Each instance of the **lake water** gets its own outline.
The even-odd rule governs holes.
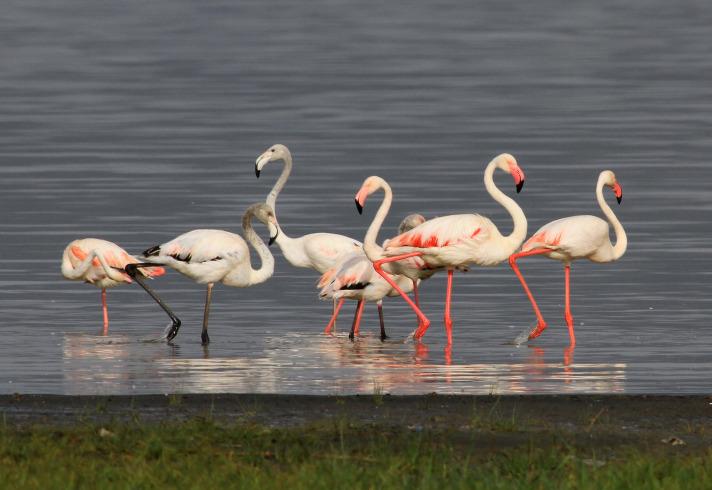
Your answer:
[[[712,51],[709,44],[712,7],[708,2],[642,2],[638,7],[607,1],[575,6],[569,2],[417,2],[404,6],[374,1],[120,2],[10,0],[3,7],[0,84],[0,392],[80,394],[194,392],[342,393],[707,393],[712,387],[712,282],[711,251]],[[135,253],[197,227],[239,231],[242,210],[265,197],[282,166],[273,163],[255,180],[254,159],[277,141],[289,146],[295,158],[294,173],[277,203],[283,231],[293,236],[321,230],[362,238],[381,198],[372,197],[362,217],[355,212],[352,198],[365,177],[376,173],[391,182],[396,198],[380,240],[393,233],[403,215],[417,211],[429,217],[462,212],[482,212],[508,233],[512,220],[483,190],[483,166],[503,150],[515,154],[528,179],[517,200],[528,216],[530,233],[552,219],[574,214],[599,214],[593,192],[599,170],[614,169],[625,191],[622,205],[613,207],[629,233],[629,252],[614,264],[575,263],[571,274],[578,346],[566,359],[568,338],[563,319],[563,271],[560,263],[536,257],[520,262],[551,328],[528,347],[507,344],[535,319],[519,283],[506,264],[456,275],[453,294],[454,346],[446,353],[442,321],[445,275],[437,275],[422,286],[422,302],[433,323],[422,345],[402,342],[415,326],[413,314],[399,298],[384,302],[390,341],[380,343],[375,307],[367,305],[360,339],[353,344],[346,336],[353,305],[346,303],[335,338],[322,335],[331,307],[317,299],[315,272],[291,267],[277,251],[276,275],[268,282],[245,290],[216,286],[210,326],[212,342],[206,350],[199,344],[204,288],[172,271],[152,284],[185,322],[173,345],[147,341],[160,335],[167,321],[163,312],[134,284],[109,291],[110,334],[102,336],[99,289],[62,279],[59,268],[62,249],[73,238],[93,236],[115,241]],[[498,174],[497,183],[513,196],[511,178]]]

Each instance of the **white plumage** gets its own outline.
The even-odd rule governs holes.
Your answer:
[[[541,255],[563,262],[565,269],[565,311],[564,316],[569,332],[571,350],[575,345],[575,338],[573,322],[570,306],[570,263],[578,259],[586,259],[599,263],[612,262],[623,256],[627,247],[627,237],[623,227],[603,197],[603,186],[610,187],[614,192],[619,204],[622,198],[622,190],[613,172],[607,169],[599,174],[596,189],[596,199],[608,221],[589,215],[581,215],[559,219],[545,225],[535,232],[524,244],[521,252],[512,255],[509,260],[511,267],[519,279],[531,303],[537,318],[537,324],[528,334],[520,336],[519,340],[527,340],[539,337],[547,325],[525,280],[516,263],[519,258],[534,255]],[[616,245],[610,242],[610,225],[613,226],[616,236]]]

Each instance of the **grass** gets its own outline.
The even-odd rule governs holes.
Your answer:
[[[607,489],[619,488],[676,489],[712,488],[712,452],[674,453],[629,447],[591,449],[584,440],[579,447],[560,434],[549,438],[553,443],[539,444],[542,438],[531,439],[514,447],[488,446],[486,433],[480,430],[454,431],[413,430],[372,425],[352,426],[343,418],[300,428],[271,428],[250,424],[221,425],[204,418],[182,422],[158,424],[115,424],[63,427],[0,428],[0,488],[210,488],[391,488],[434,489],[438,488]],[[496,431],[500,422],[496,422],[486,430]]]

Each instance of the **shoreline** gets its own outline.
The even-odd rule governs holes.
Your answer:
[[[368,395],[330,396],[312,395],[214,394],[124,395],[0,395],[0,411],[5,425],[69,425],[80,422],[94,423],[131,421],[138,418],[145,423],[186,420],[197,417],[208,417],[221,422],[250,422],[272,427],[300,426],[343,417],[353,424],[380,424],[445,429],[456,429],[470,424],[473,418],[484,416],[509,420],[520,425],[525,430],[537,430],[543,427],[562,429],[582,430],[589,426],[603,425],[628,431],[689,428],[690,424],[712,424],[712,395],[437,395],[392,395],[375,393]]]

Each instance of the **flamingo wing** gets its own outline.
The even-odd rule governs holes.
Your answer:
[[[309,257],[322,257],[328,260],[336,260],[348,254],[362,250],[362,243],[358,241],[343,235],[328,233],[315,233],[303,236],[305,251]]]
[[[191,231],[179,236],[172,240],[163,244],[149,248],[143,252],[144,257],[170,258],[176,261],[195,264],[224,260],[242,260],[245,252],[244,240],[238,235],[220,230],[207,230],[201,229]]]
[[[584,257],[593,253],[608,241],[609,231],[609,224],[598,217],[589,215],[580,215],[555,220],[543,226],[532,235],[522,246],[523,252],[539,248],[547,248],[553,250],[558,250],[572,257]]]
[[[444,247],[468,240],[483,241],[487,240],[492,222],[488,219],[476,214],[464,214],[440,217],[427,221],[407,232],[401,234],[389,240],[386,245],[386,250],[391,250],[401,247],[424,248]]]
[[[328,292],[332,293],[341,290],[365,289],[372,281],[375,273],[371,261],[362,253],[353,253],[343,258],[334,268],[329,270],[323,274],[319,284],[322,288],[322,295]]]

